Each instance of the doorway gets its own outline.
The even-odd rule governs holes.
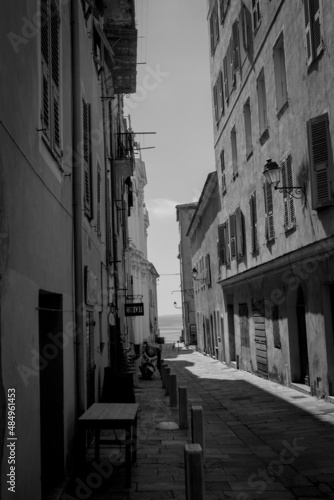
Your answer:
[[[299,287],[297,292],[296,315],[297,319],[298,339],[299,349],[300,371],[300,377],[299,382],[306,385],[310,386],[309,371],[309,362],[308,353],[307,336],[305,315],[306,311],[304,296],[303,291],[301,287]]]
[[[40,368],[39,372],[40,388],[40,430],[41,452],[41,477],[42,499],[46,499],[60,485],[64,478],[64,394],[63,371],[63,328],[62,295],[51,293],[40,290],[39,295],[39,344]]]

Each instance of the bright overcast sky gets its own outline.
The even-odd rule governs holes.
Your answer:
[[[215,170],[209,65],[209,54],[206,0],[136,0],[136,15],[138,27],[138,62],[147,62],[137,67],[137,93],[126,100],[126,114],[130,113],[133,132],[156,132],[156,135],[137,135],[135,140],[140,141],[141,147],[156,147],[142,151],[142,158],[145,162],[148,183],[145,189],[145,200],[149,212],[150,224],[148,232],[148,258],[154,265],[161,276],[158,282],[158,315],[173,314],[178,312],[173,305],[174,300],[181,306],[181,294],[173,291],[180,290],[180,276],[162,276],[179,272],[178,248],[179,237],[175,206],[182,203],[189,203],[198,200],[208,173]]]

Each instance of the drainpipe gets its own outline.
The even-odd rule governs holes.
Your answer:
[[[80,50],[79,9],[79,2],[76,0],[72,0],[71,5],[71,61],[72,83],[72,128],[73,196],[74,234],[74,259],[75,293],[76,357],[76,363],[77,415],[79,416],[85,411],[84,358],[84,322],[83,263],[82,230],[83,203],[82,196],[83,191],[82,156],[81,146],[82,140],[81,91]]]

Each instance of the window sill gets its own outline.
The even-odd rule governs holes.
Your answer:
[[[227,190],[225,187],[222,191],[222,196],[225,196],[227,192]]]
[[[292,224],[288,226],[284,226],[284,231],[286,236],[288,236],[293,233],[296,229],[297,227],[295,223],[293,224]]]
[[[233,175],[233,180],[234,182],[239,175],[238,172],[235,172]]]
[[[277,110],[277,119],[279,120],[283,115],[289,106],[289,103],[287,99],[284,104]]]

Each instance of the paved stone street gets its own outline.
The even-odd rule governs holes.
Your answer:
[[[205,481],[206,499],[232,499],[241,500],[252,499],[273,500],[334,498],[334,405],[297,391],[265,380],[248,373],[227,367],[221,363],[191,350],[170,351],[166,345],[162,356],[177,376],[178,386],[187,386],[189,406],[194,404],[203,406],[205,429]],[[142,500],[185,499],[184,464],[184,445],[191,442],[191,430],[156,430],[157,423],[164,421],[178,422],[178,408],[171,408],[159,377],[151,381],[139,380],[136,392],[140,408],[138,434],[138,459],[132,470],[132,483],[130,489],[124,489],[124,467],[117,465],[123,459],[118,449],[103,449],[104,457],[113,463],[113,470],[100,488],[95,488],[92,481],[82,477],[83,484],[91,484],[90,488],[77,489],[75,498],[91,498],[95,500],[114,500],[133,499]]]

